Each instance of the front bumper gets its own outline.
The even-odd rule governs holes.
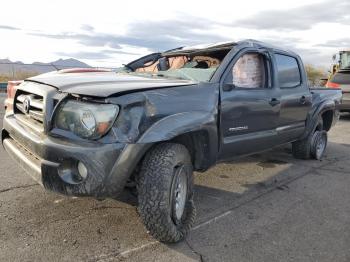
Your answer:
[[[94,141],[74,141],[62,138],[57,138],[41,134],[37,134],[27,127],[18,123],[14,115],[8,115],[4,118],[2,134],[2,142],[5,149],[14,160],[30,175],[39,183],[43,185],[46,189],[66,195],[102,197],[114,197],[123,190],[126,182],[143,155],[150,146],[146,144],[126,144],[122,143],[104,144]],[[78,161],[81,161],[87,168],[88,174],[85,180],[64,179],[68,177],[76,177]]]

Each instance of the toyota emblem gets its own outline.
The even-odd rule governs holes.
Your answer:
[[[26,97],[23,102],[23,108],[26,114],[30,113],[29,112],[30,106],[30,99],[27,97]]]

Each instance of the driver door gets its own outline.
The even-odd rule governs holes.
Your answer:
[[[220,123],[221,137],[220,159],[229,159],[235,156],[247,154],[264,150],[272,147],[276,145],[276,130],[278,123],[280,108],[280,100],[279,89],[274,86],[271,76],[271,62],[269,52],[253,49],[249,49],[240,53],[233,61],[227,72],[221,87],[221,119]]]

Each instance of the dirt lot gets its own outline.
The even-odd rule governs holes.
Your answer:
[[[148,235],[137,214],[135,205],[136,201],[132,196],[125,194],[117,200],[99,201],[87,198],[70,198],[47,192],[41,187],[37,185],[17,166],[11,161],[2,148],[0,150],[0,261],[201,261],[350,261],[350,132],[350,117],[343,116],[340,122],[329,134],[330,141],[325,159],[321,161],[300,161],[292,158],[290,147],[285,147],[227,164],[221,164],[205,173],[196,174],[196,190],[195,200],[198,210],[198,218],[195,226],[186,241],[175,245],[166,245],[158,242]],[[3,97],[0,97],[0,103],[3,104]]]

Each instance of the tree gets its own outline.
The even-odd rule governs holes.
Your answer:
[[[322,79],[327,78],[327,75],[325,70],[319,67],[316,67],[310,64],[306,64],[305,67],[308,79],[309,85],[315,86],[316,85],[321,85]]]

